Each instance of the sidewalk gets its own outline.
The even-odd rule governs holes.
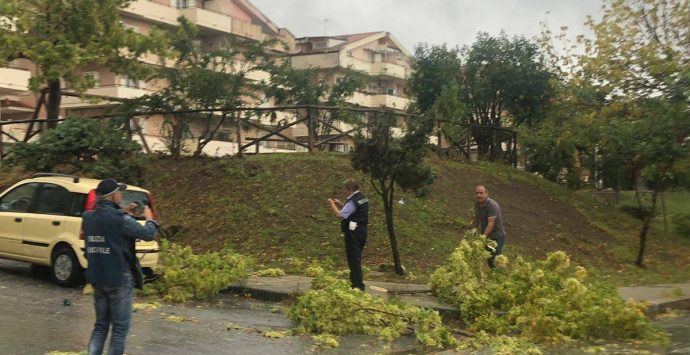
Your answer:
[[[631,298],[638,301],[646,301],[649,305],[647,311],[650,314],[662,313],[667,309],[690,309],[690,283],[680,283],[678,284],[666,284],[626,287],[619,287],[618,291],[622,298],[627,299]]]
[[[648,314],[662,313],[666,308],[690,309],[690,283],[682,283],[680,284],[669,284],[625,287],[617,288],[622,298],[648,302]],[[229,287],[226,291],[231,292],[249,293],[254,298],[273,301],[284,300],[309,290],[312,278],[308,277],[290,275],[279,277],[261,277],[251,276],[244,285],[237,285]],[[454,315],[458,313],[457,309],[433,297],[428,286],[424,284],[411,284],[370,281],[365,281],[367,293],[388,298],[397,298],[413,305],[434,309],[443,314]]]
[[[302,293],[310,289],[311,281],[311,277],[289,275],[280,277],[262,277],[250,276],[245,285],[234,285],[225,290],[229,292],[242,292],[251,294],[252,297],[265,300],[278,301],[286,299]],[[397,298],[413,305],[434,309],[444,314],[454,314],[458,311],[452,306],[444,303],[432,296],[428,285],[422,284],[411,284],[370,281],[365,280],[366,288],[366,292],[370,294],[387,298]]]

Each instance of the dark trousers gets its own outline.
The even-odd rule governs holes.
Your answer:
[[[109,330],[112,324],[111,338],[108,353],[110,355],[120,355],[124,353],[126,338],[131,324],[132,310],[132,299],[133,283],[131,274],[128,272],[123,275],[121,286],[111,286],[93,285],[94,291],[94,300],[96,316],[96,320],[92,334],[89,341],[88,350],[88,355],[101,355],[103,351],[104,346]]]
[[[365,287],[363,281],[361,262],[363,249],[366,243],[367,235],[367,226],[359,226],[353,231],[349,230],[345,231],[345,245],[348,264],[350,272],[350,277],[352,288],[358,288],[364,291]]]
[[[497,242],[496,246],[495,251],[491,251],[491,256],[487,261],[490,268],[495,268],[495,257],[502,254],[502,252],[505,240],[505,235],[501,236],[496,239],[492,238],[488,238]]]

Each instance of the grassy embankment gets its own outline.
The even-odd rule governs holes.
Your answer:
[[[645,270],[634,267],[640,223],[617,209],[597,202],[588,196],[574,193],[558,185],[512,168],[490,164],[466,164],[429,158],[437,178],[426,198],[417,198],[411,193],[397,194],[396,199],[395,222],[403,264],[422,282],[453,250],[464,230],[471,227],[473,212],[473,187],[479,183],[486,184],[503,209],[508,238],[505,254],[511,258],[519,255],[531,259],[541,257],[553,250],[565,250],[576,263],[588,267],[595,276],[619,284],[690,281],[690,240],[663,233],[663,225],[656,224],[649,237]],[[297,272],[310,260],[346,268],[342,240],[339,236],[339,224],[325,205],[328,197],[346,198],[341,182],[351,176],[367,183],[363,175],[353,171],[346,156],[327,154],[278,154],[234,158],[172,161],[167,159],[155,161],[148,167],[146,187],[154,190],[162,223],[177,232],[173,239],[192,246],[199,251],[216,249],[227,243],[237,250],[255,257],[261,264]],[[364,264],[373,270],[392,261],[380,198],[368,184],[364,184],[364,191],[371,200],[370,230]],[[393,279],[391,274],[377,276]]]

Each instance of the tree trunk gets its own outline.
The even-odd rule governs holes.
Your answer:
[[[394,266],[394,270],[396,274],[400,275],[404,275],[404,271],[401,264],[400,255],[398,250],[397,239],[395,233],[393,215],[393,188],[392,183],[389,189],[382,189],[383,193],[384,206],[386,223],[389,239],[393,255]],[[381,183],[382,187],[385,185]]]
[[[638,202],[638,206],[643,217],[643,225],[641,233],[640,231],[639,247],[637,259],[635,263],[638,267],[643,267],[644,265],[643,261],[644,253],[646,245],[646,241],[649,228],[654,217],[655,210],[656,206],[657,196],[657,187],[652,192],[652,205],[648,215],[643,212],[641,201],[639,194],[638,188],[636,186],[636,194]]]
[[[58,122],[61,99],[61,88],[59,80],[53,80],[48,83],[49,87],[47,110],[47,128],[52,129],[56,127]]]
[[[169,146],[169,150],[171,155],[174,159],[178,159],[181,155],[182,147],[182,140],[184,133],[184,124],[183,120],[179,117],[173,115],[171,127]]]

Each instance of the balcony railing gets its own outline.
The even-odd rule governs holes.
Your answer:
[[[262,41],[266,39],[267,35],[263,32],[260,26],[245,22],[239,21],[232,21],[232,27],[231,32],[236,35],[244,37],[258,41]]]
[[[181,15],[187,17],[191,22],[195,23],[198,27],[229,33],[233,32],[233,22],[231,17],[223,14],[197,7],[190,7],[179,10]]]
[[[371,95],[371,101],[372,107],[382,107],[398,109],[402,110],[407,108],[410,99],[402,97],[393,95],[383,94]]]
[[[405,79],[407,78],[408,69],[403,66],[391,63],[383,62],[379,62],[371,64],[371,75],[381,75],[388,76],[396,78]]]
[[[28,83],[31,76],[31,72],[23,69],[11,68],[4,67],[0,69],[0,94],[14,94],[23,92],[28,91]]]
[[[409,105],[409,98],[386,94],[368,94],[359,92],[355,92],[352,97],[347,100],[347,102],[359,105],[364,107],[377,108],[383,107],[403,110]]]
[[[131,2],[129,6],[123,10],[125,13],[146,19],[151,21],[173,25],[177,25],[177,18],[179,15],[179,11],[175,8],[150,1],[146,0],[136,0]]]
[[[112,104],[112,101],[109,101],[108,98],[121,99],[127,99],[139,97],[152,92],[146,89],[129,87],[122,85],[108,85],[89,89],[86,92],[87,95],[84,99],[77,97],[64,96],[61,103],[63,107],[69,108],[82,107],[94,107]]]
[[[368,62],[351,57],[346,57],[341,60],[341,65],[344,67],[350,67],[355,70],[363,71],[371,76],[383,75],[396,78],[406,79],[409,72],[409,70],[403,66],[396,64],[385,62],[376,62],[374,63]]]

